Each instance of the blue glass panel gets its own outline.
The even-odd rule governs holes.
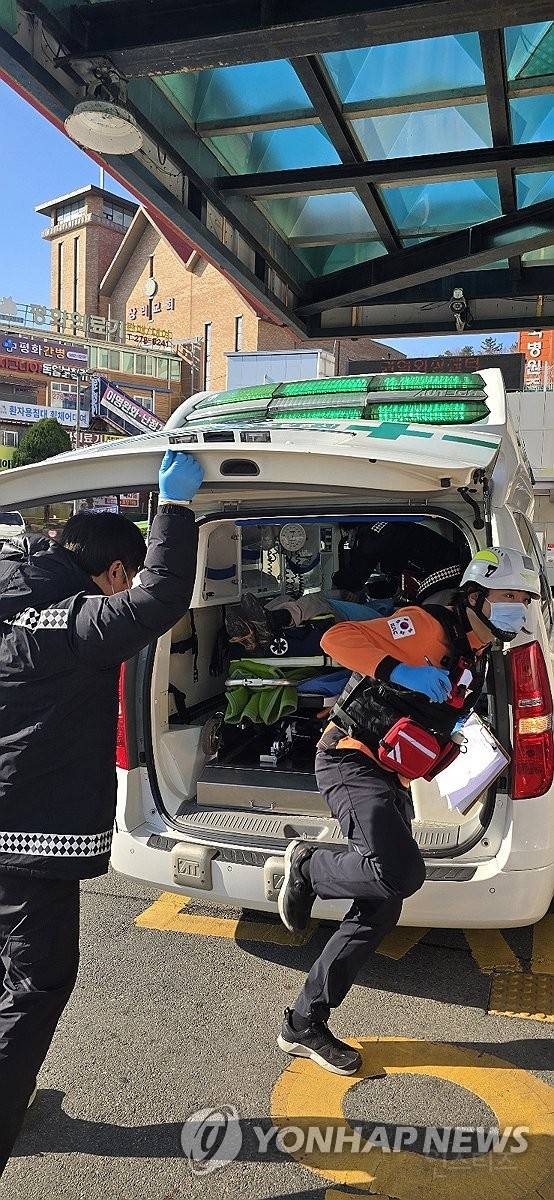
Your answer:
[[[296,253],[314,275],[318,276],[379,257],[386,253],[385,247],[378,240],[370,242],[345,243],[333,246],[298,246],[294,248]]]
[[[522,261],[536,265],[546,265],[554,263],[554,245],[551,245],[522,254]]]
[[[325,54],[323,58],[342,103],[416,95],[432,95],[445,90],[455,90],[471,86],[484,86],[484,78],[478,34],[464,34]]]
[[[485,177],[478,180],[464,180],[424,183],[399,187],[383,186],[381,190],[387,206],[399,230],[406,236],[416,236],[422,232],[437,233],[465,227],[469,225],[486,221],[501,215],[500,197],[496,177]]]
[[[484,148],[492,145],[488,107],[484,102],[450,107],[440,107],[407,113],[380,116],[353,120],[352,124],[367,158],[371,160],[415,156],[422,154]]]
[[[336,164],[341,160],[324,130],[319,125],[308,125],[265,131],[239,133],[207,138],[207,144],[212,148],[219,159],[234,173],[238,174],[298,168],[309,166]]]
[[[305,196],[293,196],[258,202],[269,218],[288,238],[317,242],[319,240],[332,238],[334,242],[341,238],[347,241],[355,241],[376,233],[375,229],[367,212],[357,195],[350,192]]]
[[[529,172],[515,175],[518,208],[549,199],[554,199],[554,172]]]
[[[251,116],[308,111],[312,111],[312,105],[293,68],[286,59],[267,62],[246,64],[199,72],[187,72],[163,76],[162,81],[191,116],[193,123]]]
[[[504,30],[508,81],[514,81],[519,78],[528,78],[554,73],[554,22],[548,21],[511,27]]]
[[[521,97],[510,101],[513,139],[516,144],[554,139],[554,97],[551,93],[546,95]]]

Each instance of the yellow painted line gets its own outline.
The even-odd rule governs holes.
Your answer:
[[[396,960],[403,958],[427,933],[429,929],[406,926],[396,926],[390,933],[386,935],[376,950],[377,954]]]
[[[522,966],[519,960],[499,930],[492,929],[467,929],[463,931],[470,948],[472,956],[480,970],[486,973],[491,973],[496,970],[511,972],[522,972]]]
[[[300,947],[308,942],[317,926],[317,922],[310,922],[305,931],[298,934],[292,934],[277,920],[271,923],[266,922],[188,913],[185,909],[192,899],[172,893],[163,893],[155,902],[135,919],[135,925],[141,928],[151,929],[163,932],[174,932],[198,936],[222,938],[230,940],[260,942],[268,944]]]
[[[323,1149],[301,1148],[294,1156],[307,1168],[331,1183],[406,1200],[424,1194],[427,1200],[464,1200],[478,1193],[480,1200],[535,1200],[546,1197],[551,1176],[552,1089],[540,1079],[496,1056],[447,1043],[435,1043],[395,1037],[371,1037],[349,1042],[362,1051],[363,1063],[358,1075],[346,1077],[324,1072],[308,1059],[293,1059],[276,1083],[271,1100],[271,1118],[277,1126],[320,1127],[323,1145],[325,1129],[341,1127],[348,1136],[354,1134],[344,1115],[345,1098],[352,1087],[382,1070],[387,1075],[420,1075],[443,1079],[479,1096],[495,1115],[492,1124],[502,1131],[508,1127],[524,1127],[528,1145],[523,1153],[479,1156],[488,1165],[489,1156],[495,1169],[476,1171],[471,1177],[472,1187],[468,1189],[467,1171],[436,1172],[437,1158],[404,1150],[389,1154],[376,1145],[357,1155],[346,1140],[336,1154],[325,1153]],[[499,1169],[504,1158],[509,1158],[510,1171]]]
[[[554,914],[548,914],[533,927],[533,943],[531,969],[533,973],[541,974],[554,975]]]
[[[492,978],[488,1012],[497,1015],[554,1023],[554,976],[547,974],[523,974],[517,975],[503,972],[493,974]]]

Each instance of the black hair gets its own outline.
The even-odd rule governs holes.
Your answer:
[[[101,575],[115,560],[121,560],[127,573],[135,573],[143,564],[146,551],[144,538],[137,526],[125,517],[114,513],[95,513],[84,509],[70,517],[61,533],[60,544],[72,552],[80,567],[91,576]]]

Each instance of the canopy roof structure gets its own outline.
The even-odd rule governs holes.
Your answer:
[[[0,74],[60,126],[79,100],[109,97],[128,108],[144,134],[143,147],[131,156],[107,156],[103,163],[179,236],[187,239],[236,282],[262,311],[306,338],[456,332],[453,290],[463,290],[462,330],[494,331],[554,326],[554,28],[552,0],[463,0],[404,0],[308,0],[179,0],[0,0]]]

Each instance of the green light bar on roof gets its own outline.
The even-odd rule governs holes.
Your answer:
[[[201,399],[193,411],[198,411],[252,402],[274,401],[283,398],[296,398],[352,394],[365,394],[373,392],[385,392],[457,390],[481,391],[485,385],[482,377],[474,373],[411,373],[398,371],[393,373],[311,379],[278,384],[264,384],[211,394]]]
[[[422,389],[428,390],[457,389],[478,390],[484,388],[484,382],[481,376],[474,373],[451,374],[397,373],[399,374],[375,375],[370,377],[368,391],[416,391]]]
[[[489,414],[489,408],[481,401],[463,401],[448,402],[416,401],[368,403],[363,412],[363,418],[369,421],[382,421],[407,424],[468,424],[485,419]]]

